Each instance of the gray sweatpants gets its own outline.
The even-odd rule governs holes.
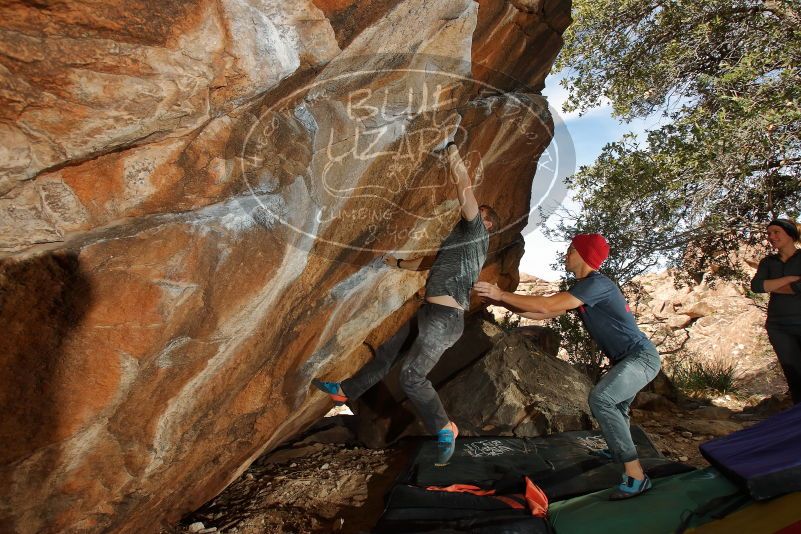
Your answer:
[[[614,460],[620,462],[628,462],[637,459],[638,455],[631,436],[629,417],[629,408],[637,393],[656,377],[661,367],[661,360],[657,350],[650,346],[629,354],[615,364],[601,379],[588,396],[590,408],[600,427]]]
[[[462,335],[464,327],[464,312],[460,309],[426,302],[419,310],[414,318],[403,326],[395,335],[377,349],[375,357],[361,368],[354,376],[340,383],[342,390],[349,399],[357,398],[386,376],[398,356],[411,328],[411,321],[417,321],[419,334],[404,356],[400,376],[400,383],[404,392],[413,404],[426,427],[431,433],[435,433],[448,423],[449,419],[437,393],[427,376],[446,349],[453,345]]]

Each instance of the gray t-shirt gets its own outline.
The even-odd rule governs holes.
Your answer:
[[[455,225],[451,232],[442,244],[431,268],[426,286],[426,297],[450,295],[466,310],[469,306],[469,293],[473,285],[477,280],[487,255],[489,240],[489,234],[479,213],[472,221],[468,221],[463,218]]]
[[[636,350],[653,347],[652,342],[640,330],[628,304],[618,286],[607,277],[594,270],[586,277],[578,280],[568,292],[584,303],[578,307],[579,315],[589,333],[607,357],[616,362]]]

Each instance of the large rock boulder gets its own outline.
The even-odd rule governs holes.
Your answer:
[[[429,376],[439,393],[447,412],[457,424],[462,435],[501,435],[538,436],[556,432],[592,428],[593,424],[587,401],[592,385],[587,377],[568,363],[558,358],[555,351],[548,352],[524,330],[504,331],[477,313],[466,319],[465,333],[455,345],[446,351]],[[356,414],[354,423],[358,439],[369,447],[384,447],[405,436],[428,434],[400,386],[398,380],[400,359],[393,367],[386,378],[350,405]],[[410,336],[409,343],[414,339],[414,331]],[[543,338],[553,337],[540,333]]]
[[[493,237],[494,255],[483,277],[514,287],[505,246],[516,241],[525,225],[536,161],[553,134],[546,101],[537,93],[558,51],[570,11],[569,1],[369,0],[211,0],[162,2],[12,2],[0,4],[0,311],[4,332],[0,363],[0,479],[0,525],[11,532],[147,532],[194,509],[220,491],[257,457],[324,414],[329,400],[308,388],[313,375],[346,376],[370,357],[367,343],[379,343],[415,311],[408,304],[424,282],[424,275],[385,268],[377,257],[388,251],[407,256],[433,253],[458,216],[458,206],[436,147],[455,136],[477,179],[477,198],[498,208],[506,229]]]
[[[691,360],[707,365],[734,364],[743,393],[758,396],[770,395],[785,388],[784,380],[764,328],[765,314],[765,300],[762,296],[751,294],[743,282],[709,281],[707,276],[697,285],[676,287],[676,279],[672,271],[642,275],[635,280],[640,290],[630,298],[640,326],[658,345],[668,364],[681,364],[683,360]],[[746,266],[747,275],[753,274],[753,269]]]
[[[588,398],[592,385],[587,377],[568,363],[539,350],[536,344],[519,333],[511,332],[496,338],[494,348],[475,364],[455,377],[442,388],[440,393],[446,410],[459,427],[461,435],[496,435],[539,436],[551,433],[593,428],[593,421],[588,404]]]

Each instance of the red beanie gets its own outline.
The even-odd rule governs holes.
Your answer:
[[[604,260],[609,256],[609,245],[602,235],[598,234],[578,234],[573,239],[571,244],[581,257],[591,268],[595,270],[599,269]]]

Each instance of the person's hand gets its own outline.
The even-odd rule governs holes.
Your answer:
[[[473,287],[479,297],[489,299],[495,301],[500,301],[503,291],[496,285],[488,282],[478,281]]]
[[[448,176],[450,183],[458,186],[458,177],[454,169],[457,165],[464,165],[461,159],[457,145],[451,142],[446,147],[445,151],[449,169]]]
[[[781,278],[783,287],[784,286],[789,285],[799,281],[800,279],[801,281],[801,276],[793,275],[786,275]]]
[[[397,268],[398,266],[397,258],[391,255],[385,255],[383,258],[383,262],[387,265],[394,268]]]

